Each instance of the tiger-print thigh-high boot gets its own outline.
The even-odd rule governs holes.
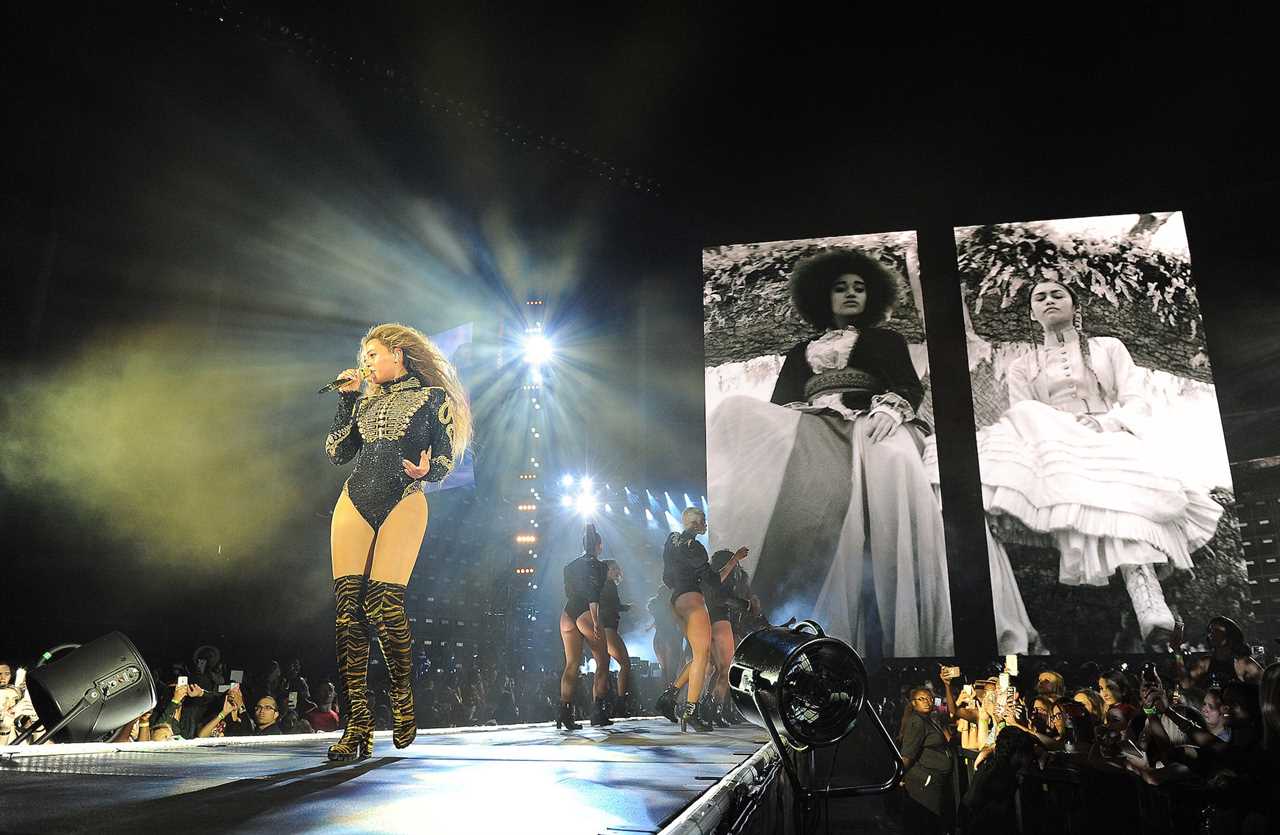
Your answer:
[[[335,607],[335,633],[338,668],[347,695],[348,709],[344,734],[339,741],[328,749],[328,759],[338,761],[349,761],[371,756],[373,737],[373,720],[367,699],[367,672],[369,657],[369,638],[365,624],[360,621],[360,598],[366,581],[362,575],[347,575],[334,579]]]
[[[416,721],[414,713],[412,665],[412,638],[404,606],[406,586],[378,581],[370,581],[364,608],[370,628],[374,630],[381,647],[391,685],[390,704],[394,724],[393,739],[396,748],[405,748],[413,742],[416,736]]]

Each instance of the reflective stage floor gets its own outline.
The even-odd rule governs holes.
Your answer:
[[[339,734],[257,739],[118,745],[0,748],[0,831],[7,833],[51,833],[270,832],[551,833],[558,835],[655,832],[767,743],[767,733],[749,725],[704,734],[684,733],[663,718],[617,720],[612,727],[565,733],[548,724],[422,732],[407,750],[395,750],[386,732],[377,734],[373,758],[356,763],[328,763],[324,751]]]

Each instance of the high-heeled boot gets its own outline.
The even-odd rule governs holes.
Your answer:
[[[704,716],[699,715],[699,705],[695,702],[690,701],[685,703],[680,715],[680,728],[683,733],[691,726],[696,732],[708,732],[713,730],[713,726],[705,721]]]
[[[393,721],[393,741],[396,748],[403,749],[414,741],[417,731],[412,688],[412,637],[404,607],[405,585],[370,580],[364,608],[370,628],[374,630],[382,651],[390,684],[390,705]]]
[[[668,685],[658,699],[655,705],[655,710],[658,714],[663,716],[673,723],[677,723],[678,719],[676,711],[676,697],[679,691],[674,686]]]
[[[706,703],[706,713],[704,714],[715,727],[724,728],[729,728],[731,724],[726,716],[726,704],[722,702],[716,701],[714,698]]]
[[[573,712],[573,706],[571,702],[561,702],[557,719],[556,720],[556,728],[559,729],[563,727],[566,730],[580,730],[581,726],[574,721]]]
[[[591,726],[608,726],[614,723],[609,719],[607,706],[608,702],[608,696],[597,697],[593,702],[593,704],[590,720]]]
[[[373,721],[366,694],[369,641],[365,625],[360,619],[360,596],[364,589],[364,576],[348,575],[334,579],[335,609],[335,638],[337,662],[347,700],[346,727],[340,740],[328,749],[328,759],[336,761],[347,761],[369,757],[372,751]]]

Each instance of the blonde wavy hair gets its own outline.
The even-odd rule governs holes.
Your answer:
[[[427,385],[443,388],[453,403],[452,411],[454,424],[453,455],[455,461],[461,462],[462,456],[472,437],[472,417],[469,401],[456,370],[439,349],[425,334],[415,328],[397,323],[386,323],[372,326],[359,343],[356,360],[362,363],[362,354],[367,342],[377,340],[391,350],[401,350],[406,370],[418,377]],[[382,388],[370,381],[368,385],[368,395],[381,394]]]

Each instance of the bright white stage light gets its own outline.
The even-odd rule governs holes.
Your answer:
[[[589,516],[593,514],[598,506],[594,496],[587,493],[583,493],[578,496],[575,503],[577,511],[583,516]]]
[[[574,477],[569,474],[565,474],[561,480],[561,485],[565,487],[571,487],[574,482]]]
[[[604,506],[604,509],[606,513],[610,513],[612,512],[612,508],[610,504],[606,503]]]
[[[583,489],[587,491],[591,490],[593,486],[593,479],[588,476],[583,476],[580,480],[580,484]]]
[[[536,368],[550,361],[554,354],[554,350],[551,342],[546,336],[540,333],[534,333],[527,336],[524,341],[523,348],[524,361],[528,364]]]
[[[631,512],[629,507],[624,507],[624,514],[629,515],[630,515]]]
[[[564,507],[570,507],[573,505],[574,501],[572,497],[565,495],[561,500],[561,505]]]

